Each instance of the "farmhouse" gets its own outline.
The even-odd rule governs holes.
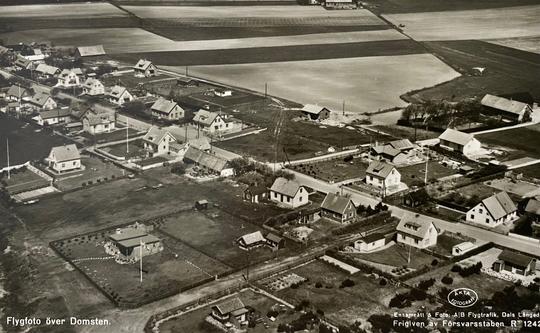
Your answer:
[[[209,140],[205,137],[199,137],[201,138],[192,139],[188,141],[188,145],[199,150],[206,151],[210,151],[211,149],[211,145]]]
[[[78,87],[81,85],[80,78],[81,74],[82,76],[82,71],[78,68],[74,69],[70,69],[72,70],[65,69],[61,72],[58,78],[58,81],[57,86],[68,87]]]
[[[26,70],[33,68],[33,62],[30,60],[23,57],[19,55],[17,55],[15,62],[15,66],[20,69],[28,69]]]
[[[222,323],[236,322],[241,323],[246,321],[246,316],[249,311],[238,297],[235,297],[220,303],[212,307],[211,316],[215,319]]]
[[[493,195],[483,200],[467,212],[466,219],[469,222],[480,224],[489,227],[496,227],[504,223],[514,221],[518,218],[517,213],[517,207],[506,192],[503,191]]]
[[[122,105],[126,102],[131,102],[134,98],[131,93],[127,90],[127,88],[120,86],[116,85],[106,92],[106,94],[110,102],[117,105]]]
[[[408,139],[403,139],[399,140],[395,140],[388,143],[391,147],[403,153],[406,153],[410,151],[414,148],[414,144]]]
[[[12,85],[8,90],[6,93],[6,99],[9,101],[14,101],[18,102],[22,100],[28,100],[31,96],[30,92],[26,89],[22,87],[14,85]]]
[[[370,149],[370,157],[376,160],[385,161],[394,164],[404,164],[407,160],[407,156],[398,149],[395,148],[389,144],[375,146]]]
[[[420,216],[419,214],[405,214],[402,218],[397,227],[397,242],[418,248],[426,248],[435,245],[437,242],[438,230],[429,218]]]
[[[355,1],[351,0],[324,0],[324,6],[325,8],[334,9],[353,9],[357,8],[357,5]]]
[[[77,47],[76,53],[76,57],[86,57],[101,56],[106,54],[105,49],[104,51],[103,45],[94,45],[92,46],[83,46]]]
[[[285,246],[285,240],[281,237],[272,233],[268,233],[266,237],[266,245],[271,248],[276,250]]]
[[[535,274],[536,266],[536,259],[522,254],[507,250],[503,250],[498,257],[498,260],[494,262],[492,267],[494,271],[501,272],[509,272],[518,275],[526,276]]]
[[[530,105],[525,103],[509,99],[488,94],[487,94],[481,99],[481,104],[489,111],[493,113],[499,114],[503,116],[508,119],[520,122],[525,122],[531,120],[531,115],[533,111]]]
[[[372,233],[368,235],[357,241],[355,241],[354,246],[355,249],[362,252],[369,252],[378,249],[382,247],[386,244],[386,238],[384,234],[378,233]]]
[[[535,197],[537,198],[533,198],[529,199],[525,208],[525,212],[533,221],[538,222],[540,221],[540,197]]]
[[[176,138],[172,135],[168,131],[160,129],[158,127],[152,126],[148,131],[143,138],[144,149],[150,153],[150,156],[155,156],[170,153],[170,143],[176,142]]]
[[[219,97],[227,97],[232,96],[232,90],[228,89],[221,88],[217,88],[215,89],[214,90],[214,94]]]
[[[105,92],[105,88],[103,84],[97,79],[93,78],[87,78],[87,79],[83,84],[82,89],[83,87],[83,93],[86,95],[92,96],[103,95]]]
[[[84,131],[93,135],[111,131],[111,130],[115,129],[116,122],[114,113],[110,112],[95,113],[93,112],[86,112],[82,118],[83,128]]]
[[[462,154],[466,156],[472,155],[480,150],[481,144],[473,135],[465,133],[452,129],[446,129],[439,137],[440,143],[440,147],[448,150],[457,152]]]
[[[38,92],[28,100],[29,105],[33,108],[39,110],[51,110],[57,108],[57,104],[54,100],[49,94],[42,92]]]
[[[334,193],[329,192],[326,196],[324,200],[321,205],[321,216],[340,223],[349,223],[354,222],[357,216],[356,207],[354,203],[349,196],[341,195]]]
[[[193,123],[199,128],[210,133],[214,133],[231,129],[230,124],[220,113],[212,112],[205,110],[200,109],[195,115],[193,119]]]
[[[157,68],[152,62],[145,59],[140,59],[133,68],[135,76],[142,77],[149,77],[156,76],[157,74]]]
[[[51,78],[56,76],[60,73],[60,69],[54,66],[51,66],[44,63],[40,63],[42,64],[38,64],[35,70],[35,72],[39,75],[44,78]]]
[[[288,180],[282,177],[277,177],[270,189],[270,200],[288,208],[295,208],[309,203],[309,195],[305,187],[296,182],[292,180]]]
[[[58,146],[52,148],[49,155],[45,160],[50,168],[55,171],[60,173],[75,170],[81,168],[81,161],[79,152],[75,144],[69,144],[71,145]]]
[[[171,120],[178,120],[184,118],[185,111],[175,102],[171,100],[168,100],[162,97],[161,97],[152,105],[151,110],[152,116],[160,119]]]
[[[210,152],[202,151],[190,146],[184,155],[184,161],[192,163],[213,174],[216,174],[222,177],[228,177],[234,175],[234,170],[226,159],[215,155]]]
[[[20,51],[21,56],[28,60],[32,61],[39,62],[43,61],[46,57],[46,56],[42,51],[41,49],[37,48],[27,48],[27,49],[21,52]]]
[[[371,186],[375,187],[381,190],[382,195],[390,194],[394,189],[399,187],[401,180],[401,175],[394,166],[380,161],[371,162],[366,171],[366,183]]]
[[[327,108],[316,105],[310,104],[306,104],[301,110],[304,116],[310,120],[321,121],[329,118],[331,112],[332,111]]]
[[[243,196],[244,200],[248,201],[252,203],[258,203],[262,200],[266,199],[267,197],[268,189],[264,186],[263,186],[255,184],[254,185],[250,185],[245,191],[244,189]]]
[[[143,257],[161,252],[163,250],[163,246],[159,238],[147,233],[144,228],[140,228],[126,227],[128,228],[119,229],[113,234],[109,236],[109,239],[116,248],[120,254],[126,257],[138,260]]]
[[[41,126],[49,125],[53,125],[61,123],[69,123],[71,119],[71,113],[68,107],[57,109],[41,111],[37,116],[33,118]]]
[[[257,232],[250,233],[242,236],[237,239],[236,241],[239,247],[244,250],[248,250],[265,245],[266,244],[266,240],[260,231],[255,231]]]

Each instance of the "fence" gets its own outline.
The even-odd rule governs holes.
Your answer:
[[[35,167],[30,163],[28,163],[27,167],[28,169],[36,174],[41,177],[52,183],[53,181],[53,177],[52,177],[41,170]]]

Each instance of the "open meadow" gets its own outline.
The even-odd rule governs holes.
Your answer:
[[[347,111],[372,113],[383,109],[407,105],[398,97],[411,90],[427,87],[456,78],[458,74],[431,54],[353,58],[340,59],[248,64],[204,66],[193,67],[190,71],[193,75],[248,89],[264,92],[265,83],[269,84],[267,93],[302,103],[317,103],[339,111],[342,107],[342,102],[346,101]],[[181,72],[184,68],[170,68]]]
[[[514,0],[510,1],[506,0],[483,0],[479,1],[463,0],[447,0],[443,1],[425,0],[366,0],[366,8],[370,9],[378,13],[407,13],[426,12],[449,11],[501,8],[517,6],[534,5],[538,4],[538,0]]]
[[[525,156],[540,158],[540,147],[537,140],[540,138],[540,125],[534,125],[518,128],[505,130],[482,134],[475,136],[484,144],[488,144],[495,147],[500,146],[525,153]]]
[[[24,18],[35,17],[43,17],[47,18],[52,17],[78,16],[83,17],[89,17],[93,16],[100,17],[106,16],[109,17],[117,17],[128,16],[125,12],[114,6],[108,3],[92,3],[88,2],[83,4],[45,4],[33,5],[11,6],[0,6],[0,18],[11,18],[20,17]]]
[[[491,43],[507,47],[529,52],[537,53],[540,54],[540,35],[537,36],[529,37],[510,38],[486,40]]]
[[[404,25],[403,31],[414,39],[420,41],[461,40],[467,40],[476,39],[480,40],[498,38],[536,36],[540,34],[540,21],[538,17],[540,13],[540,5],[527,6],[491,9],[456,11],[414,13],[384,15],[384,17],[397,26]]]

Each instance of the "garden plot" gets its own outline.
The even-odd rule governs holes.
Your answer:
[[[430,54],[353,58],[325,60],[291,61],[269,63],[199,66],[191,70],[191,74],[231,85],[263,92],[267,82],[269,94],[306,104],[317,103],[339,111],[345,99],[348,111],[367,113],[398,106],[405,106],[407,103],[400,99],[400,95],[412,90],[430,86],[459,77],[458,73]],[[178,71],[184,70],[179,67]]]
[[[382,15],[396,26],[404,24],[403,31],[414,39],[421,41],[462,40],[476,39],[480,40],[500,38],[538,36],[540,32],[540,22],[537,18],[540,14],[540,5],[529,6],[474,10],[396,14]]]

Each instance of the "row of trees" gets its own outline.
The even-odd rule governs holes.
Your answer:
[[[419,103],[413,103],[406,107],[402,112],[400,121],[411,124],[416,123],[420,123],[431,126],[442,127],[454,126],[478,121],[483,107],[478,100],[467,100],[454,103],[442,100],[438,101],[429,100]]]

